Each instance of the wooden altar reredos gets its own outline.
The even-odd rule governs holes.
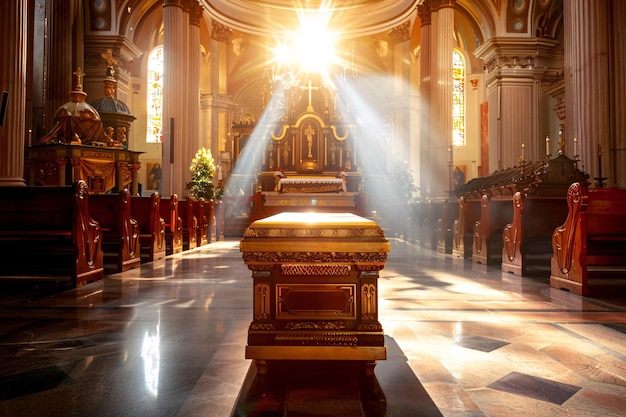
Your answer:
[[[240,120],[232,125],[233,141],[233,160],[235,164],[240,161],[246,149],[254,149],[249,174],[256,176],[255,180],[263,191],[273,191],[275,186],[273,175],[278,170],[283,171],[287,177],[312,175],[331,177],[336,175],[339,169],[343,169],[348,175],[348,191],[355,191],[360,181],[359,165],[360,160],[356,137],[357,125],[352,119],[347,102],[341,99],[334,85],[321,77],[310,74],[300,80],[289,79],[278,81],[284,84],[280,94],[267,99],[266,111],[270,115],[267,122],[262,123],[249,113],[241,115]]]

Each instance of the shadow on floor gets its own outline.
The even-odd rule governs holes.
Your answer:
[[[442,415],[415,376],[398,346],[392,338],[385,337],[388,354],[388,360],[378,362],[375,369],[375,376],[365,376],[363,364],[355,361],[274,361],[270,363],[269,372],[264,375],[257,374],[256,366],[252,363],[242,387],[232,417],[383,417],[387,416],[402,417],[438,416]]]

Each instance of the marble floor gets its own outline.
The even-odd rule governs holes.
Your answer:
[[[311,417],[524,416],[626,416],[626,300],[619,298],[594,299],[581,297],[548,287],[547,279],[518,277],[484,266],[437,253],[391,238],[391,253],[379,280],[380,321],[384,328],[388,359],[377,363],[374,376],[365,376],[350,363],[288,361],[277,363],[269,375],[258,375],[254,364],[244,356],[251,306],[252,278],[239,253],[238,240],[219,241],[79,288],[60,291],[43,284],[36,287],[0,281],[0,416],[198,416],[221,417],[250,416]]]

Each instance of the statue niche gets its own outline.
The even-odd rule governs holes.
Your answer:
[[[309,172],[322,170],[323,161],[320,161],[320,155],[322,154],[322,150],[320,146],[321,138],[324,134],[318,121],[311,117],[307,117],[299,127],[297,131],[299,138],[298,142],[299,146],[299,165],[298,170]]]

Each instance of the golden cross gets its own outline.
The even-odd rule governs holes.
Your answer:
[[[73,72],[73,75],[75,75],[77,79],[76,90],[81,91],[82,91],[82,79],[84,75],[87,75],[82,71],[82,67],[78,67],[77,71]]]
[[[117,65],[118,62],[116,58],[113,56],[112,51],[111,49],[107,49],[106,53],[102,53],[101,56],[107,63],[109,67],[110,66]]]
[[[308,100],[309,100],[308,104],[307,111],[313,111],[312,104],[312,90],[316,90],[319,88],[317,87],[312,87],[312,83],[310,79],[308,82],[308,87],[305,87],[301,86],[300,88],[304,90],[308,90]]]

